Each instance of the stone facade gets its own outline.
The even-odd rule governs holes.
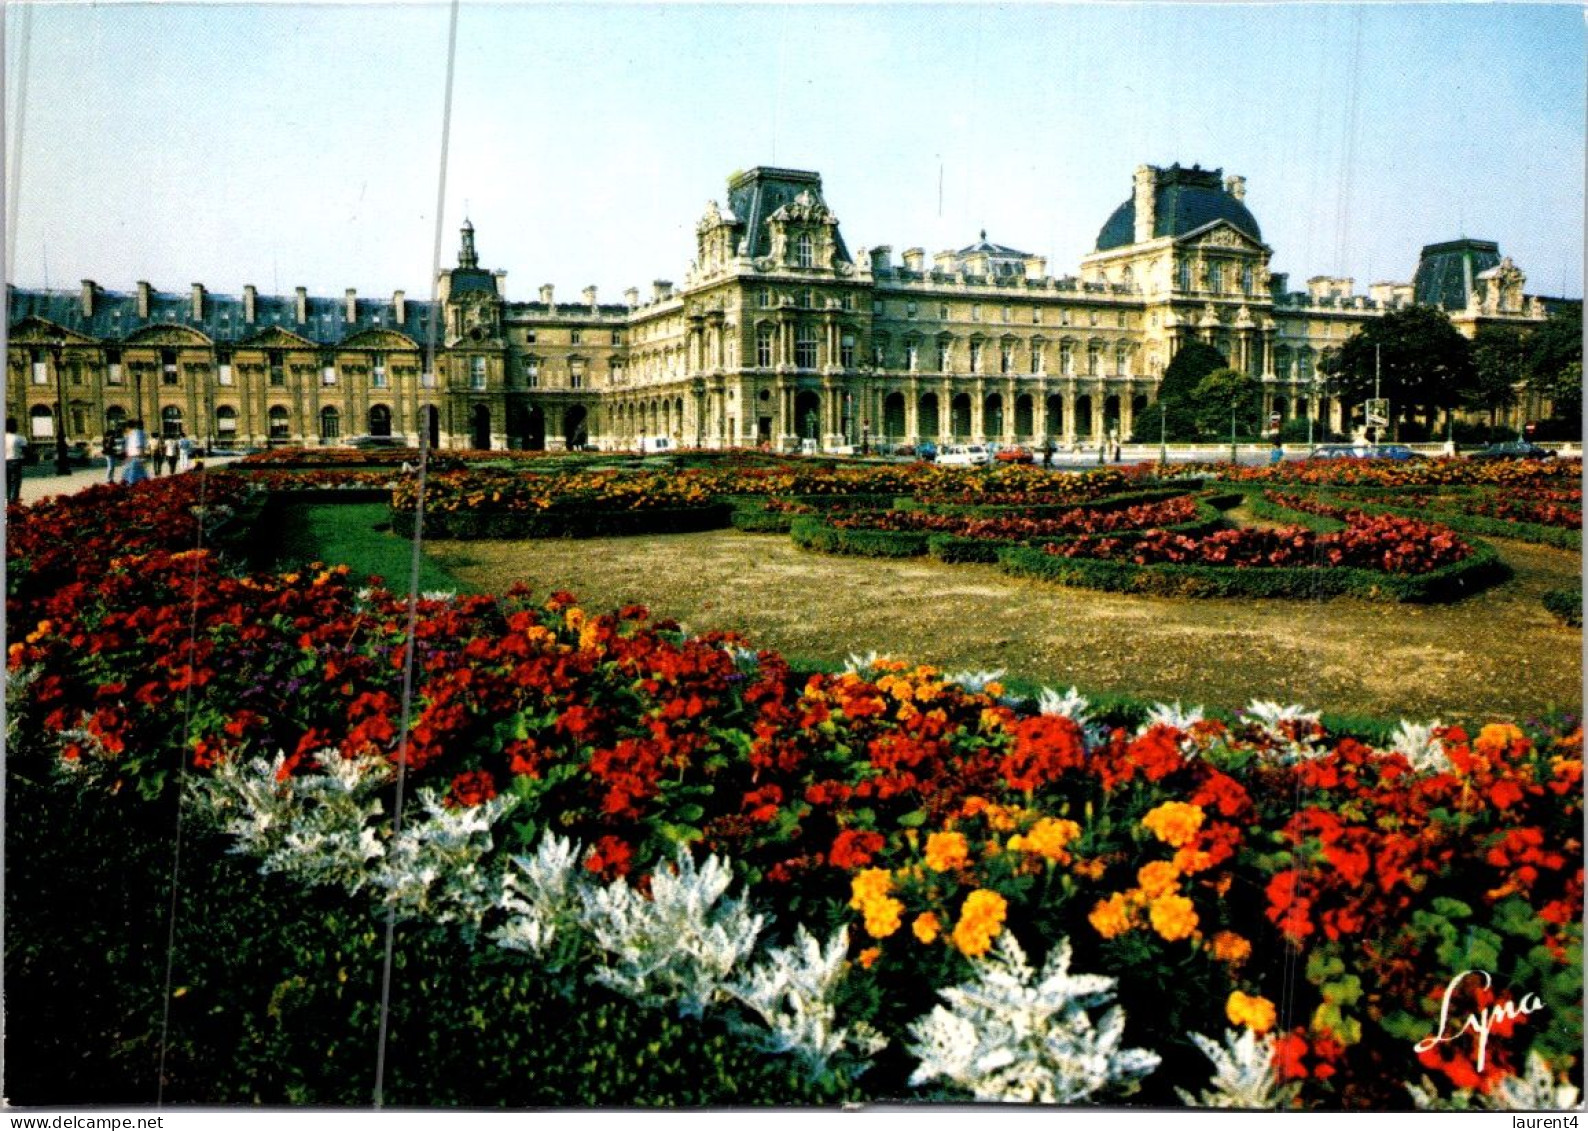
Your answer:
[[[534,301],[509,301],[505,272],[481,269],[472,224],[464,223],[457,266],[440,274],[436,302],[343,297],[210,295],[200,283],[178,296],[139,283],[133,293],[110,293],[85,280],[79,292],[8,290],[7,406],[36,440],[52,437],[59,402],[69,440],[96,441],[108,426],[138,416],[154,431],[182,430],[206,443],[247,446],[337,444],[356,434],[392,435],[445,448],[633,448],[662,436],[681,446],[840,447],[870,442],[969,441],[1087,444],[1130,434],[1175,350],[1195,337],[1263,381],[1266,410],[1285,419],[1307,414],[1341,428],[1347,413],[1318,378],[1318,359],[1381,313],[1416,300],[1426,278],[1463,334],[1487,324],[1534,325],[1546,317],[1541,300],[1523,295],[1523,273],[1483,240],[1429,245],[1414,283],[1376,283],[1359,296],[1352,280],[1319,276],[1291,292],[1245,203],[1245,180],[1214,170],[1140,167],[1128,198],[1106,222],[1077,276],[1051,277],[1043,259],[986,240],[928,257],[923,249],[862,248],[851,256],[816,173],[759,166],[730,180],[726,205],[710,202],[696,226],[696,256],[679,287],[664,279],[607,305],[588,287],[577,302],[559,302],[548,284]]]

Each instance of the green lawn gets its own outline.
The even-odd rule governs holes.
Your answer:
[[[390,507],[384,503],[292,503],[282,507],[278,526],[279,548],[275,553],[281,565],[304,564],[315,561],[348,565],[356,577],[379,576],[393,591],[407,591],[412,566],[412,543],[396,535],[390,529]],[[419,591],[472,592],[476,590],[426,556],[420,558]]]

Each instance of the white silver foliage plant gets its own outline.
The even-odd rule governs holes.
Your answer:
[[[1508,1076],[1498,1082],[1483,1098],[1484,1105],[1493,1110],[1531,1111],[1576,1109],[1582,1106],[1578,1088],[1558,1079],[1551,1066],[1536,1049],[1529,1052],[1524,1074]]]
[[[1105,728],[1095,722],[1090,712],[1090,701],[1079,693],[1078,689],[1073,686],[1063,695],[1051,688],[1041,688],[1037,702],[1039,714],[1069,718],[1081,729],[1086,743],[1089,747],[1098,745],[1106,739]]]
[[[979,694],[985,691],[988,685],[1001,679],[1005,674],[1005,669],[974,671],[969,670],[946,674],[943,678],[945,683],[958,685],[970,694]]]
[[[843,669],[845,673],[857,675],[864,679],[869,679],[874,675],[876,664],[881,660],[885,660],[890,657],[872,650],[866,654],[850,653],[847,658]]]
[[[1277,745],[1271,756],[1285,764],[1317,758],[1328,751],[1322,740],[1321,715],[1300,705],[1282,705],[1274,701],[1253,700],[1241,712],[1243,717]]]
[[[1215,1072],[1209,1087],[1196,1096],[1183,1089],[1175,1089],[1187,1106],[1208,1108],[1249,1110],[1271,1110],[1287,1106],[1300,1089],[1298,1084],[1279,1085],[1274,1064],[1275,1041],[1272,1034],[1259,1036],[1254,1030],[1246,1029],[1239,1031],[1227,1030],[1222,1045],[1199,1033],[1191,1033],[1191,1040],[1213,1064]]]
[[[1445,772],[1452,768],[1437,732],[1443,725],[1437,720],[1428,724],[1418,724],[1402,719],[1392,737],[1389,749],[1405,756],[1414,770],[1420,774],[1435,774]]]
[[[1069,974],[1071,950],[1067,939],[1059,941],[1038,975],[1033,972],[1011,931],[999,935],[994,952],[975,960],[975,980],[939,992],[947,1003],[912,1024],[910,1052],[921,1061],[910,1082],[917,1086],[937,1079],[984,1101],[1060,1104],[1081,1102],[1105,1091],[1128,1092],[1162,1060],[1149,1050],[1121,1048],[1126,1017],[1116,1005],[1095,1022],[1089,1011],[1112,1001],[1115,980],[1106,976]]]
[[[749,1034],[765,1052],[794,1054],[813,1077],[821,1077],[836,1059],[850,1052],[863,1062],[885,1045],[887,1040],[865,1025],[847,1029],[838,1024],[835,996],[847,968],[848,931],[845,927],[834,933],[825,946],[800,924],[792,946],[772,949],[747,974],[726,986],[729,993],[762,1023],[763,1028],[738,1025],[740,1032]]]
[[[420,789],[417,796],[422,813],[409,816],[386,847],[384,866],[375,872],[371,881],[385,892],[385,900],[404,918],[423,918],[435,923],[459,922],[471,938],[486,914],[501,903],[501,873],[482,867],[482,862],[494,848],[491,826],[519,803],[515,794],[502,794],[475,805],[448,807],[441,793],[430,789]]]
[[[507,914],[507,922],[491,936],[502,948],[523,951],[542,957],[554,955],[553,944],[560,940],[568,942],[571,928],[576,934],[581,882],[579,846],[566,839],[550,833],[543,835],[533,856],[514,855],[502,881],[501,907]]]
[[[741,899],[723,899],[733,879],[729,864],[714,855],[697,868],[687,849],[680,849],[673,870],[659,868],[652,874],[650,899],[623,883],[580,890],[579,926],[603,953],[604,961],[591,978],[652,1008],[676,1003],[680,1016],[701,1016],[706,1008],[727,997],[725,986],[737,969],[753,955],[764,921]]]

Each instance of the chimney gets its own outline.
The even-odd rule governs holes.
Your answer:
[[[357,319],[356,288],[347,288],[345,292],[345,318],[348,323],[356,323]]]
[[[400,326],[406,322],[406,313],[405,292],[402,290],[396,290],[393,296],[393,303],[395,322]]]
[[[630,287],[624,293],[624,297],[627,305],[631,308],[637,307],[639,303],[639,292],[637,288]]]
[[[301,325],[308,322],[308,305],[306,287],[295,287],[296,303],[296,322]]]
[[[1046,266],[1046,258],[1041,256],[1029,256],[1024,260],[1025,276],[1028,280],[1039,280],[1045,276]]]
[[[1245,177],[1232,175],[1225,179],[1225,187],[1227,192],[1238,201],[1243,201],[1246,194],[1245,183]]]
[[[665,280],[655,280],[653,283],[653,295],[654,301],[663,301],[671,298],[673,285],[671,281]]]
[[[85,279],[81,281],[81,313],[84,318],[92,318],[93,312],[95,295],[98,289],[94,281]]]
[[[256,320],[257,288],[253,285],[245,285],[243,297],[243,315],[244,323],[248,325],[254,324]]]
[[[906,250],[902,253],[905,269],[911,272],[918,273],[923,270],[924,260],[924,250],[918,247]]]
[[[151,285],[146,281],[138,281],[137,286],[137,314],[139,318],[146,319],[150,316],[151,298]]]
[[[505,280],[507,272],[504,268],[493,271],[493,280],[496,293],[499,298],[505,299],[506,295]]]
[[[200,283],[192,283],[191,288],[191,315],[194,320],[201,320],[204,316],[205,287]]]
[[[934,270],[953,275],[958,269],[958,257],[956,252],[950,250],[936,253],[933,258],[933,264]]]
[[[1157,170],[1147,165],[1142,165],[1135,170],[1133,199],[1134,207],[1134,219],[1133,242],[1142,243],[1152,239],[1155,225],[1155,194]]]
[[[554,286],[550,284],[544,284],[539,289],[540,302],[551,308],[554,303]]]
[[[586,304],[590,307],[592,311],[596,310],[598,306],[597,300],[598,290],[596,286],[587,286],[582,292],[582,296]]]
[[[891,246],[884,245],[870,249],[871,269],[874,274],[883,274],[891,272]]]

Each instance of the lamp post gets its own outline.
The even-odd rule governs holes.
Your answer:
[[[55,408],[55,467],[57,475],[69,475],[71,471],[65,432],[64,395],[62,364],[64,340],[57,338],[50,342],[49,347],[55,371],[57,397]]]
[[[1231,453],[1231,461],[1232,465],[1238,465],[1238,457],[1236,435],[1236,419],[1237,413],[1236,402],[1236,398],[1232,395],[1231,406],[1231,429],[1230,433]]]
[[[1160,467],[1167,467],[1166,431],[1166,407],[1160,399],[1159,403],[1160,413]]]

